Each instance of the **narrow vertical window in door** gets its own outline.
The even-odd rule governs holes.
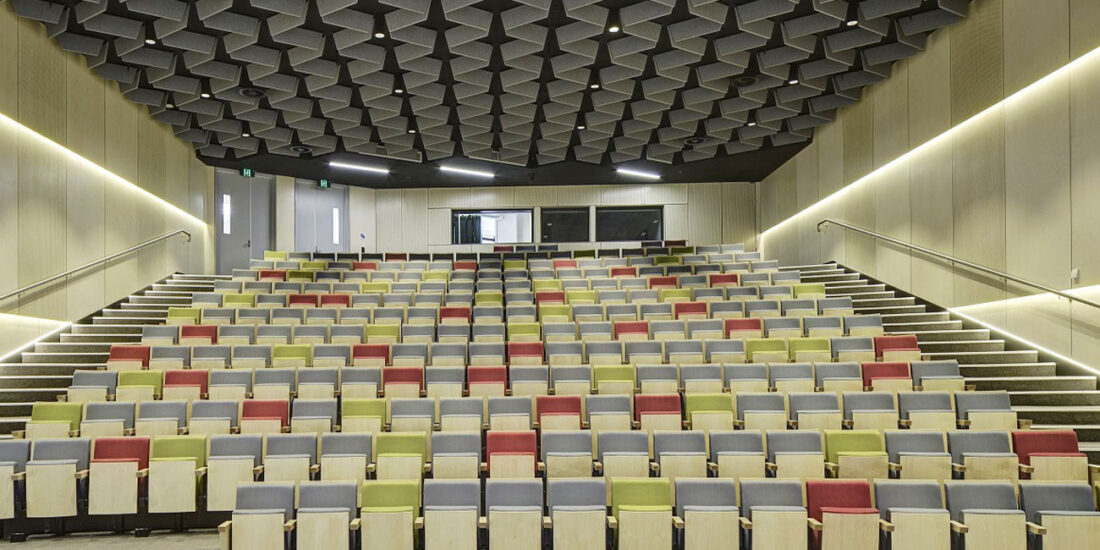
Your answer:
[[[332,241],[334,245],[340,245],[340,228],[341,227],[340,220],[340,208],[333,208],[332,223]]]
[[[231,235],[231,194],[223,194],[222,201],[222,215],[223,235]]]

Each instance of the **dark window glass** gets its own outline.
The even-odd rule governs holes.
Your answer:
[[[452,210],[452,244],[508,243],[532,243],[532,227],[533,211],[529,209],[521,210]]]
[[[543,208],[541,212],[541,242],[549,243],[589,242],[589,208],[573,208],[547,209]]]
[[[663,239],[663,207],[632,207],[596,208],[596,229],[598,241],[632,241],[659,240]]]

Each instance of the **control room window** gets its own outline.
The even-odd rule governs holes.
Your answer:
[[[541,212],[541,243],[557,243],[588,242],[590,238],[589,208],[543,208]]]
[[[598,241],[646,241],[663,239],[663,207],[602,207],[596,209],[596,229]]]
[[[452,210],[452,244],[532,243],[532,227],[533,211],[529,209],[522,210]]]

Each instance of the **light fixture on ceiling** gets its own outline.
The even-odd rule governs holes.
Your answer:
[[[751,121],[747,123],[748,128],[749,127],[753,127],[757,125],[757,123],[753,121]]]
[[[607,24],[607,31],[610,33],[619,33],[621,30],[621,20],[619,16],[619,9],[612,9],[608,11]]]
[[[203,98],[206,99],[207,99],[211,97],[209,93],[204,92],[199,95]]]
[[[585,130],[586,128],[587,127],[583,124],[581,124],[576,127],[577,130]]]
[[[328,166],[335,168],[339,168],[355,170],[381,174],[389,174],[389,169],[379,167],[334,161],[329,161]]]
[[[145,39],[145,44],[150,45],[154,45],[157,43],[155,39],[154,39],[148,38],[150,39]]]
[[[637,177],[656,180],[662,177],[657,173],[635,170],[627,168],[616,167],[616,172],[628,176]]]
[[[853,19],[848,21],[847,20],[846,24],[848,27],[852,27],[858,25],[858,20]]]
[[[598,89],[601,87],[599,83],[593,83],[589,85],[590,89]]]
[[[249,138],[247,137],[251,137],[251,134],[247,132],[243,132],[245,133],[242,133],[242,137]]]
[[[409,134],[414,134],[418,132],[414,129],[408,129],[407,132]]]
[[[385,33],[381,32],[376,32],[375,34],[374,32],[374,37],[378,39],[382,39],[386,37]]]
[[[404,92],[405,91],[401,88],[395,88],[394,91],[395,94],[403,94]]]
[[[168,109],[173,109],[175,108],[174,104],[170,103],[166,103],[165,106]]]
[[[608,32],[612,33],[616,33],[620,32],[621,28],[617,25],[613,25],[608,28]]]
[[[444,172],[467,175],[485,178],[491,178],[495,177],[495,174],[491,172],[468,169],[448,165],[440,166],[440,170]]]
[[[788,82],[789,85],[797,85],[799,82],[799,80],[797,79],[790,79]]]

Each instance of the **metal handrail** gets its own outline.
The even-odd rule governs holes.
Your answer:
[[[182,229],[174,231],[146,241],[99,259],[20,288],[0,296],[0,303],[11,298],[23,294],[34,289],[71,276],[92,267],[106,263],[112,260],[126,255],[150,245],[170,238],[180,234],[184,235],[187,242],[191,242],[192,236],[190,232]]]
[[[952,264],[957,264],[1010,281],[1056,295],[1095,308],[1100,308],[1100,303],[1093,302],[1041,284],[1014,276],[1003,272],[922,247],[901,241],[897,239],[838,221],[826,218],[817,223],[817,231],[822,232],[824,225],[835,225],[880,240],[950,262]]]

